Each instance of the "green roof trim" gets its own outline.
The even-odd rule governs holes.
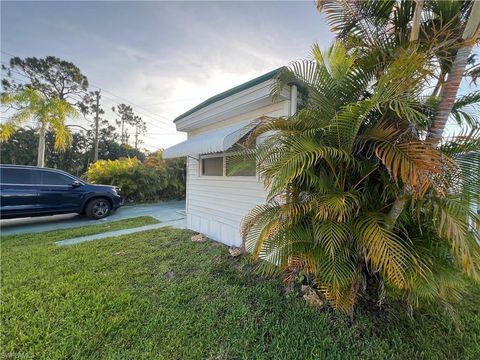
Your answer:
[[[224,99],[235,94],[259,84],[268,80],[275,78],[285,67],[281,67],[267,73],[235,87],[214,96],[209,98],[186,112],[175,118],[174,121],[175,122],[194,113],[195,112],[207,106]]]

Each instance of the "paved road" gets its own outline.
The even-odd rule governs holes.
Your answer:
[[[92,220],[86,217],[75,214],[70,214],[16,219],[0,220],[0,231],[2,236],[15,234],[28,233],[32,233],[91,225],[123,219],[141,216],[152,216],[163,222],[175,221],[184,218],[185,201],[169,201],[160,203],[132,206],[124,206],[106,218],[99,220]]]

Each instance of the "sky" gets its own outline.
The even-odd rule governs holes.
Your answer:
[[[102,104],[107,111],[105,115],[114,124],[115,115],[108,109],[123,102],[127,104],[147,122],[147,131],[143,146],[150,150],[168,147],[185,139],[187,135],[176,131],[173,119],[209,97],[298,59],[308,57],[313,43],[318,42],[321,48],[327,48],[333,38],[321,14],[316,11],[314,1],[243,2],[159,2],[96,1],[26,2],[1,2],[1,61],[6,64],[12,55],[23,57],[43,57],[52,55],[75,63],[88,78],[92,90],[102,89]],[[88,120],[82,120],[84,126],[88,126]]]

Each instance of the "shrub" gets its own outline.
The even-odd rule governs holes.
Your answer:
[[[399,51],[391,63],[384,64],[379,76],[354,53],[347,56],[347,48],[338,42],[325,52],[315,51],[315,59],[299,61],[282,74],[276,89],[297,79],[309,90],[305,108],[288,118],[259,119],[245,146],[255,144],[255,140],[264,134],[270,135],[256,147],[255,154],[259,173],[269,187],[268,202],[254,208],[244,220],[243,233],[246,246],[256,257],[271,260],[262,264],[263,269],[270,272],[285,271],[287,283],[293,286],[299,274],[305,283],[316,287],[334,308],[350,312],[359,301],[369,298],[380,304],[386,299],[403,299],[412,308],[438,301],[450,309],[450,304],[459,300],[465,288],[464,274],[480,281],[480,237],[478,231],[480,217],[470,209],[480,194],[478,158],[480,151],[478,130],[444,140],[440,147],[425,138],[431,114],[424,106],[424,98],[428,85],[430,63],[423,52]]]
[[[182,158],[171,159],[163,160],[163,151],[159,150],[148,157],[145,161],[145,165],[148,167],[157,168],[161,168],[166,170],[166,186],[162,189],[160,198],[184,198],[186,189],[186,161]]]
[[[122,195],[126,201],[137,201],[142,202],[162,199],[183,197],[185,192],[184,169],[184,162],[180,160],[172,161],[162,159],[161,152],[154,154],[143,163],[135,157],[133,158],[123,158],[116,160],[100,160],[90,166],[85,174],[88,181],[98,184],[105,184],[114,185],[120,187]]]

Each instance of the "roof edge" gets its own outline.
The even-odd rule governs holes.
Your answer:
[[[281,67],[267,73],[253,79],[223,92],[211,97],[199,104],[182,114],[177,117],[173,120],[174,123],[192,114],[205,107],[247,89],[264,82],[272,79],[276,77],[285,67]]]

